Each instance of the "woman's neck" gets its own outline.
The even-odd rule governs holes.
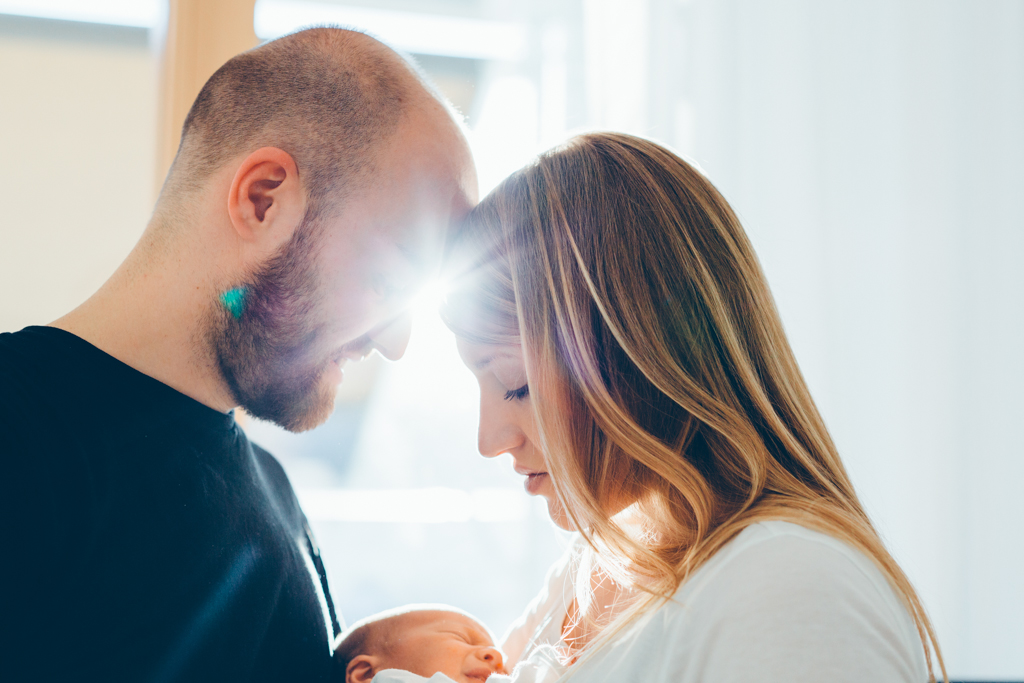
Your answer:
[[[568,650],[568,658],[571,662],[629,607],[633,604],[634,591],[617,583],[601,567],[594,567],[590,574],[590,589],[587,602],[581,611],[578,600],[574,598],[568,609],[562,625],[562,640]]]

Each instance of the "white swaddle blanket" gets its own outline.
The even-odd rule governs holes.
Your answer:
[[[488,683],[554,683],[566,669],[560,662],[553,647],[543,646],[534,649],[528,658],[519,663],[510,675],[495,674],[488,678]],[[381,671],[374,676],[372,683],[457,683],[443,673],[437,673],[428,678],[399,669],[387,669]]]

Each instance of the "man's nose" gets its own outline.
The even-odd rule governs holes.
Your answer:
[[[411,337],[412,321],[410,314],[405,314],[388,323],[369,335],[372,348],[376,349],[382,356],[390,360],[398,360],[404,355]]]

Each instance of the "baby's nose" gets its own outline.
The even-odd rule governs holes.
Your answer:
[[[488,646],[481,649],[479,653],[480,658],[491,667],[493,671],[497,672],[503,670],[503,658],[502,654],[497,648]]]

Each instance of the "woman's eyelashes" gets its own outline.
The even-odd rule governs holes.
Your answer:
[[[504,398],[507,401],[518,400],[522,400],[529,396],[529,388],[528,384],[525,384],[517,389],[510,390],[505,393]]]

